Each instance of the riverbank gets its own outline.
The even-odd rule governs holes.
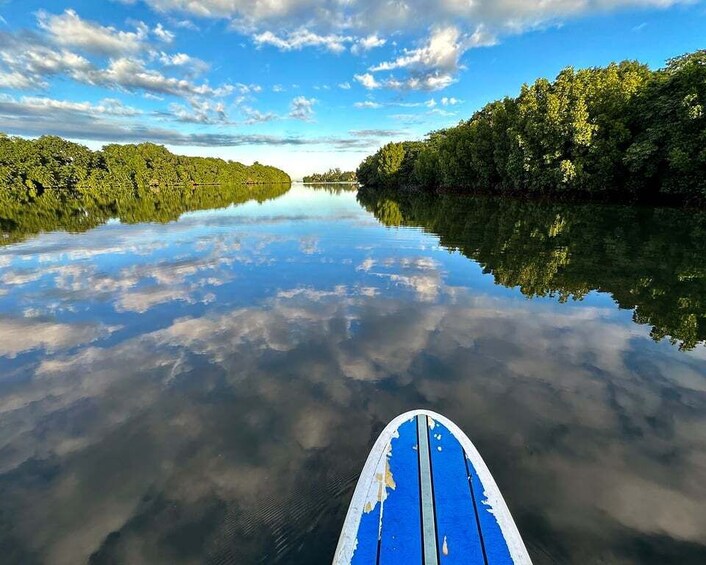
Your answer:
[[[46,136],[33,140],[0,135],[0,202],[14,201],[27,204],[46,191],[61,188],[77,194],[109,195],[117,189],[145,190],[172,187],[214,186],[262,184],[291,184],[291,178],[282,170],[256,162],[250,166],[217,158],[193,157],[175,155],[162,146],[149,143],[134,145],[108,145],[95,152],[84,146],[53,136]]]
[[[632,193],[593,193],[584,191],[568,192],[539,193],[496,190],[484,190],[479,188],[462,186],[450,187],[440,187],[430,192],[419,186],[410,186],[398,190],[402,194],[429,194],[444,196],[501,198],[516,201],[541,204],[586,204],[634,206],[660,208],[673,208],[700,211],[706,208],[706,202],[702,199],[689,199],[668,194],[651,194],[647,196],[639,196]],[[366,190],[376,190],[373,186]]]
[[[706,49],[670,60],[664,68],[654,71],[634,61],[626,61],[605,67],[577,70],[567,67],[551,82],[543,78],[522,87],[519,95],[490,103],[457,126],[430,133],[424,141],[389,143],[361,163],[356,174],[362,185],[397,190],[413,187],[427,191],[448,191],[471,194],[485,193],[613,202],[706,206],[706,110]]]

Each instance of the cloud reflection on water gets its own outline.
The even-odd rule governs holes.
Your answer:
[[[0,537],[14,562],[94,562],[161,563],[284,561],[329,562],[347,501],[371,443],[386,421],[406,409],[423,406],[446,413],[466,430],[489,462],[537,561],[633,563],[639,547],[654,561],[662,555],[686,561],[704,553],[706,513],[706,380],[703,347],[688,353],[650,339],[648,330],[599,300],[569,305],[492,292],[479,285],[450,284],[450,277],[459,267],[446,252],[428,251],[431,236],[381,230],[373,234],[379,243],[352,251],[338,234],[315,224],[299,229],[320,231],[313,247],[307,234],[294,234],[204,231],[188,245],[168,243],[140,259],[102,263],[93,257],[48,268],[49,279],[26,280],[24,306],[40,307],[51,297],[78,311],[55,309],[53,317],[24,318],[18,308],[2,316],[3,358],[15,378],[0,382]],[[104,326],[87,321],[104,300]],[[156,288],[165,300],[138,301]],[[375,227],[359,227],[361,241]],[[330,267],[319,260],[322,254],[336,263]],[[71,277],[62,268],[77,269]]]

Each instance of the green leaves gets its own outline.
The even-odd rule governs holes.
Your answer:
[[[247,183],[290,183],[290,177],[281,170],[256,163],[249,167],[240,163],[211,158],[189,157],[174,155],[163,146],[147,143],[136,145],[108,145],[98,152],[94,152],[83,146],[52,136],[45,136],[33,141],[4,136],[0,137],[0,190],[6,191],[18,199],[32,199],[48,190],[66,190],[73,194],[101,193],[128,188],[136,192],[175,186],[213,185]]]
[[[330,169],[325,173],[316,173],[303,177],[303,183],[326,183],[349,182],[353,183],[357,180],[355,172],[351,171],[342,172],[338,167],[334,169]]]
[[[365,186],[393,187],[452,188],[468,192],[493,192],[549,195],[556,194],[600,195],[620,199],[660,201],[667,197],[694,204],[706,204],[706,49],[670,60],[665,69],[653,72],[644,65],[631,61],[575,71],[571,66],[561,71],[554,81],[543,79],[522,87],[519,96],[490,103],[458,126],[430,134],[424,143],[389,143],[360,165],[358,177]]]

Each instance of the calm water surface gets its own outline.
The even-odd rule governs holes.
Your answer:
[[[536,563],[706,563],[706,220],[696,214],[578,206],[546,206],[477,199],[394,199],[296,186],[275,200],[187,213],[176,222],[123,224],[113,221],[84,233],[47,232],[0,247],[0,551],[7,564],[146,563],[329,563],[355,482],[375,437],[392,417],[410,408],[429,407],[454,419],[475,442],[497,480]]]

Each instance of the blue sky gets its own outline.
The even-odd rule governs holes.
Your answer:
[[[669,57],[706,47],[706,5],[699,1],[659,0],[239,0],[0,0],[0,131],[31,137],[50,132],[97,147],[107,142],[155,141],[181,154],[219,156],[249,163],[255,160],[282,167],[295,177],[333,167],[354,168],[365,155],[387,141],[420,138],[428,131],[455,124],[490,100],[517,93],[522,84],[541,76],[552,77],[567,64],[579,67],[605,64],[613,60],[636,59],[658,68]]]

